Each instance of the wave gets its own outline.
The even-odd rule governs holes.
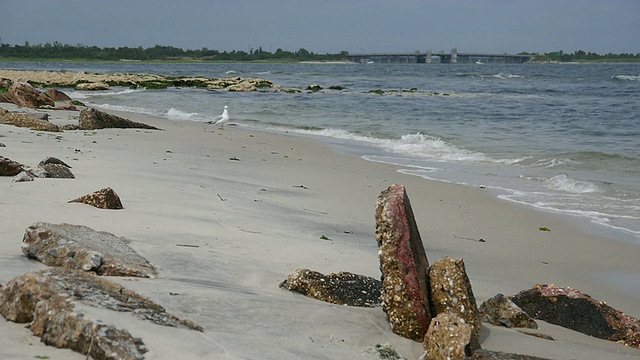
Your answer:
[[[95,106],[99,108],[123,112],[128,112],[137,113],[154,116],[162,116],[162,114],[157,111],[145,108],[140,107],[136,107],[116,105],[112,105],[107,103],[108,104],[96,104]]]
[[[128,94],[137,92],[146,91],[145,89],[126,89],[122,90],[90,91],[79,91],[75,90],[71,91],[67,91],[67,95],[74,99],[87,99],[96,97],[109,96],[115,96]]]
[[[633,75],[616,75],[612,76],[612,79],[628,81],[640,81],[640,75],[635,76]]]
[[[524,76],[520,75],[513,74],[497,73],[499,74],[488,76],[489,77],[490,77],[502,79],[517,79],[524,78]],[[483,77],[485,77],[484,75]]]
[[[563,174],[560,174],[546,180],[545,183],[548,188],[559,191],[577,194],[583,194],[588,193],[601,192],[602,190],[594,183],[587,181],[572,179]]]
[[[166,115],[169,119],[174,120],[200,120],[200,115],[197,113],[189,113],[173,108],[172,108],[167,111]]]

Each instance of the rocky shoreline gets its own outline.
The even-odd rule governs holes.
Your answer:
[[[0,70],[0,78],[8,79],[14,82],[27,82],[36,87],[48,87],[75,88],[79,90],[103,90],[113,86],[120,86],[136,88],[159,89],[171,87],[193,87],[214,90],[224,89],[230,91],[254,91],[260,88],[270,88],[274,86],[272,81],[264,79],[235,77],[219,78],[193,77],[179,77],[145,74],[125,74],[121,73],[109,74],[103,73],[40,71]]]

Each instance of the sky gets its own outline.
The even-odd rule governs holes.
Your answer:
[[[321,54],[345,51],[352,53],[449,51],[454,47],[460,52],[493,53],[516,53],[523,52],[542,53],[562,50],[569,53],[579,50],[598,53],[640,53],[640,0],[180,0],[110,0],[106,1],[76,0],[0,0],[0,43],[15,45],[55,43],[104,47],[152,47],[156,45],[172,46],[184,49],[209,49],[223,51],[259,49],[274,52],[279,48],[288,51],[306,50]]]

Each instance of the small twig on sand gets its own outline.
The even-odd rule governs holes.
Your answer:
[[[226,199],[221,197],[218,193],[217,195],[220,199],[221,201],[225,201]]]
[[[308,189],[306,186],[302,185],[295,185],[292,187],[298,187],[304,189]]]
[[[197,248],[199,247],[199,245],[183,244],[176,244],[176,246],[184,247],[188,247]]]
[[[469,238],[465,237],[460,237],[452,233],[452,234],[455,238],[460,239],[472,241],[479,242],[485,242],[487,241],[482,238],[478,239]]]
[[[94,343],[95,335],[93,335],[91,339],[91,341],[89,347],[87,351],[86,358],[86,360],[90,359],[90,356],[93,344]]]

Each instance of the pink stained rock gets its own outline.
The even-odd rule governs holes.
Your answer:
[[[377,199],[376,208],[376,238],[379,250],[380,269],[382,273],[382,281],[383,285],[381,299],[383,308],[391,325],[393,332],[401,336],[417,341],[422,342],[429,326],[432,316],[429,303],[428,262],[424,248],[404,186],[395,184],[382,191]]]

